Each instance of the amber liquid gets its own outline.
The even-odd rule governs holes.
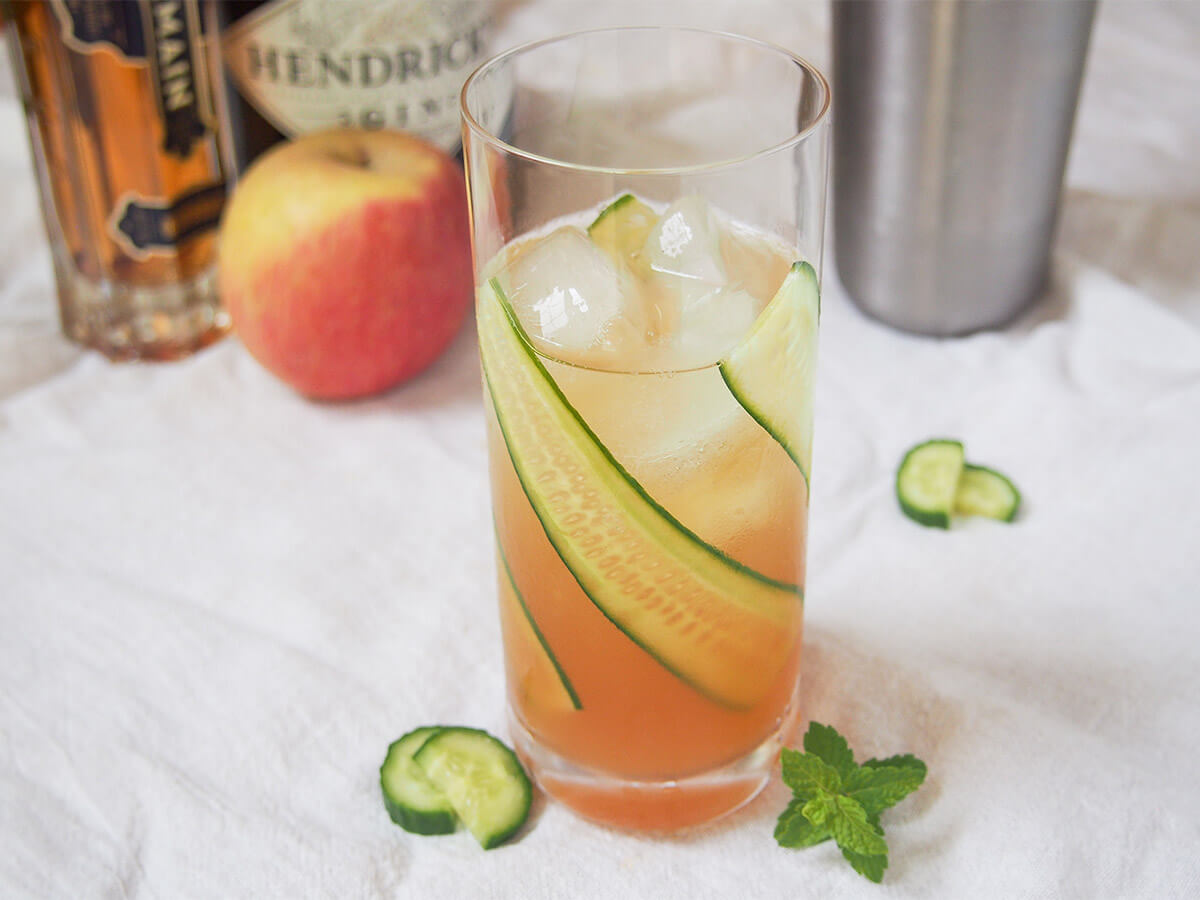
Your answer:
[[[224,175],[215,134],[195,142],[186,158],[164,151],[164,128],[149,67],[103,45],[80,50],[64,43],[62,22],[49,2],[13,2],[7,8],[15,26],[14,53],[26,97],[45,218],[55,262],[64,330],[68,336],[117,358],[167,358],[183,355],[221,336],[229,324],[217,304],[213,282],[216,248],[215,224],[224,198]],[[148,198],[167,207],[191,194],[197,201],[181,205],[168,226],[180,239],[170,246],[143,250],[129,245],[115,230],[117,214],[129,197]],[[198,90],[208,90],[205,70],[196,73]]]
[[[762,778],[728,779],[676,789],[668,787],[736,763],[791,724],[801,659],[802,603],[796,602],[791,651],[760,700],[750,708],[733,709],[709,698],[673,673],[620,629],[589,599],[556,552],[521,486],[493,411],[489,407],[488,431],[491,484],[497,536],[505,556],[497,567],[509,702],[517,730],[532,739],[525,749],[544,788],[588,818],[623,827],[667,831],[706,821],[739,805],[761,788]],[[686,372],[635,374],[594,370],[545,359],[545,366],[572,405],[621,464],[675,518],[730,557],[771,578],[803,586],[808,495],[805,479],[780,446],[735,402],[714,366]],[[581,709],[569,703],[538,641],[531,640],[512,590],[513,582],[577,694]],[[777,287],[789,263],[782,257],[755,275]],[[580,777],[563,776],[538,760],[538,755],[564,760]],[[637,785],[669,785],[645,791]]]

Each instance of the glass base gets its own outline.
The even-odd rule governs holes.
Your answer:
[[[794,701],[775,732],[746,755],[717,769],[677,779],[657,781],[630,780],[580,766],[543,747],[509,708],[509,729],[516,751],[541,788],[580,816],[601,825],[640,832],[672,833],[712,822],[744,806],[760,792],[769,779],[782,746],[794,728],[799,710]]]
[[[191,280],[153,286],[132,285],[108,281],[94,282],[75,272],[56,271],[62,329],[68,340],[97,350],[114,360],[166,360],[184,357],[224,336],[230,328],[228,315],[219,304],[214,266]]]

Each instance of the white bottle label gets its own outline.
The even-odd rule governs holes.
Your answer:
[[[395,128],[418,133],[448,151],[456,149],[460,140],[458,95],[465,78],[484,57],[488,7],[486,0],[279,0],[261,6],[229,27],[221,36],[223,58],[241,94],[282,133],[292,136],[328,127]]]

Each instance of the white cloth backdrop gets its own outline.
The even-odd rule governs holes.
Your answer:
[[[1039,308],[1009,330],[946,342],[906,337],[863,318],[845,297],[827,256],[804,672],[804,714],[841,728],[863,755],[913,751],[930,764],[927,786],[885,817],[893,859],[882,889],[853,874],[830,845],[797,853],[775,847],[770,831],[787,794],[778,782],[733,818],[680,838],[646,838],[599,829],[540,799],[520,841],[484,854],[466,834],[423,840],[392,827],[380,806],[376,770],[389,739],[422,722],[461,722],[503,731],[503,684],[493,589],[479,378],[471,328],[428,374],[373,401],[337,406],[298,400],[228,340],[183,363],[120,366],[66,344],[57,333],[50,273],[18,106],[7,71],[0,76],[0,848],[2,898],[863,897],[1192,897],[1200,894],[1200,469],[1200,4],[1107,1],[1097,19],[1051,288]],[[507,2],[499,6],[497,48],[553,32],[613,22],[690,22],[766,37],[827,63],[828,9],[794,2]],[[1009,471],[1028,499],[1017,525],[969,521],[946,533],[921,529],[899,516],[891,494],[895,464],[907,445],[936,433],[962,436],[972,457]]]

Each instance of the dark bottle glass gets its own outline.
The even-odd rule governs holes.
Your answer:
[[[214,61],[213,70],[221,73],[221,96],[218,102],[222,105],[227,150],[238,171],[242,171],[249,162],[276,143],[288,137],[261,114],[234,85],[223,63]],[[271,0],[225,0],[209,4],[209,14],[215,16],[215,24],[210,33],[223,34],[231,25]]]

